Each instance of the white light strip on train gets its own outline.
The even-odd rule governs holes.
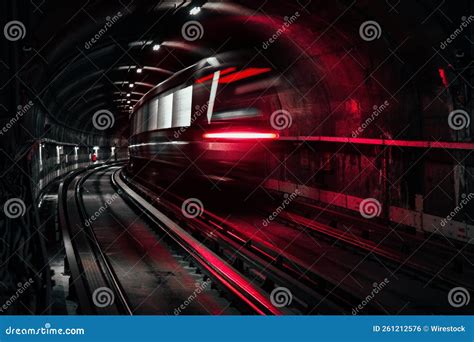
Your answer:
[[[211,87],[210,96],[208,106],[207,114],[208,124],[209,122],[210,124],[213,111],[216,96],[218,83],[219,83],[220,71],[216,71],[214,74]]]
[[[165,142],[147,143],[143,143],[139,144],[129,145],[129,148],[141,147],[146,146],[158,145],[169,144],[178,144],[182,145],[187,144],[190,142],[182,141],[168,141],[170,142]]]

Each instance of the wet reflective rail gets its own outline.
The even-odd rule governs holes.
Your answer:
[[[164,315],[197,314],[207,315],[212,314],[263,314],[278,315],[286,311],[274,306],[267,295],[209,249],[201,244],[177,224],[149,205],[124,183],[113,181],[111,177],[120,168],[116,166],[102,166],[73,173],[61,185],[59,191],[59,214],[67,260],[67,270],[70,274],[70,293],[78,305],[78,314],[160,314]]]

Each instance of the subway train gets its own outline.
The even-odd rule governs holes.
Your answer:
[[[177,73],[151,90],[134,106],[130,117],[131,135],[129,141],[130,160],[126,173],[151,182],[167,185],[178,183],[188,183],[194,186],[207,183],[221,187],[225,186],[254,187],[262,183],[270,171],[268,160],[274,157],[273,151],[277,148],[279,135],[291,119],[281,107],[278,94],[283,86],[281,79],[269,64],[255,58],[251,60],[243,53],[227,53],[203,60]]]

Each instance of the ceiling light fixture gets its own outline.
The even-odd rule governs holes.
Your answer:
[[[127,93],[127,95],[125,96],[130,97],[131,95],[131,93]]]
[[[142,74],[143,69],[142,68],[138,68],[137,67],[136,72],[140,74],[141,72]]]
[[[134,83],[129,83],[129,87],[132,88],[134,87]]]
[[[201,7],[200,6],[197,6],[193,7],[190,11],[190,15],[196,15],[201,11]]]
[[[160,44],[154,44],[152,48],[153,50],[154,51],[158,51],[160,48]]]

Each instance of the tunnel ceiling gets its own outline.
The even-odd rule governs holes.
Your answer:
[[[50,117],[63,126],[75,130],[127,137],[129,107],[126,101],[136,102],[149,90],[175,73],[203,59],[222,52],[243,49],[256,50],[255,54],[267,54],[268,63],[279,63],[283,66],[313,59],[307,63],[313,68],[311,73],[301,73],[302,78],[311,75],[325,97],[312,101],[319,104],[337,101],[338,93],[334,85],[348,88],[354,74],[367,74],[375,59],[383,60],[388,53],[394,75],[412,75],[413,70],[407,70],[408,60],[415,66],[426,59],[422,58],[424,46],[432,46],[455,25],[453,19],[469,12],[469,5],[467,1],[455,7],[442,3],[433,12],[433,3],[424,1],[400,2],[395,6],[373,1],[336,1],[329,6],[319,1],[140,1],[100,1],[68,2],[51,0],[22,8],[30,8],[32,12],[19,14],[27,24],[28,35],[22,47],[21,83],[33,97],[37,99]],[[277,59],[274,50],[263,51],[262,44],[281,27],[282,18],[286,20],[297,11],[302,14],[290,37],[278,39]],[[375,18],[383,25],[383,40],[367,49],[358,32],[361,21]],[[110,130],[96,132],[92,123],[93,114],[100,110],[107,110],[113,113],[116,122]],[[336,66],[346,71],[345,75],[330,73],[333,61],[324,55],[338,53],[350,55],[349,62]],[[198,21],[203,28],[195,40],[185,36],[183,28],[189,21]],[[202,11],[196,15],[190,15],[191,8],[202,5]],[[291,62],[284,54],[292,52],[295,62]],[[315,41],[305,42],[305,37],[318,37]],[[325,89],[325,83],[332,83],[333,89]],[[450,64],[448,55],[441,64]],[[407,91],[413,80],[407,78]],[[427,18],[425,23],[418,22],[420,17]],[[443,59],[439,54],[433,61]],[[318,81],[318,69],[327,71],[320,73]],[[399,27],[402,19],[404,31]],[[137,68],[143,69],[142,73],[137,73]],[[431,32],[435,40],[429,40]],[[152,49],[158,44],[159,50]]]
[[[26,86],[33,94],[37,94],[49,115],[64,126],[86,132],[93,130],[92,115],[99,110],[108,110],[114,114],[115,122],[114,129],[104,133],[125,133],[131,106],[149,90],[175,73],[205,58],[224,51],[230,51],[244,47],[255,38],[251,36],[251,25],[247,26],[249,30],[246,34],[239,24],[256,11],[246,4],[239,5],[222,2],[159,1],[132,1],[128,4],[124,2],[100,1],[77,2],[73,4],[60,1],[48,1],[37,7],[31,18],[34,27],[31,45],[24,48],[37,63],[29,63],[29,75],[34,81]],[[197,20],[207,26],[198,40],[184,36],[183,25],[191,20]],[[199,15],[191,16],[189,10],[203,3],[203,8]],[[231,26],[223,30],[228,22]],[[143,69],[140,74],[136,69]],[[130,83],[134,84],[133,88],[129,87]]]

